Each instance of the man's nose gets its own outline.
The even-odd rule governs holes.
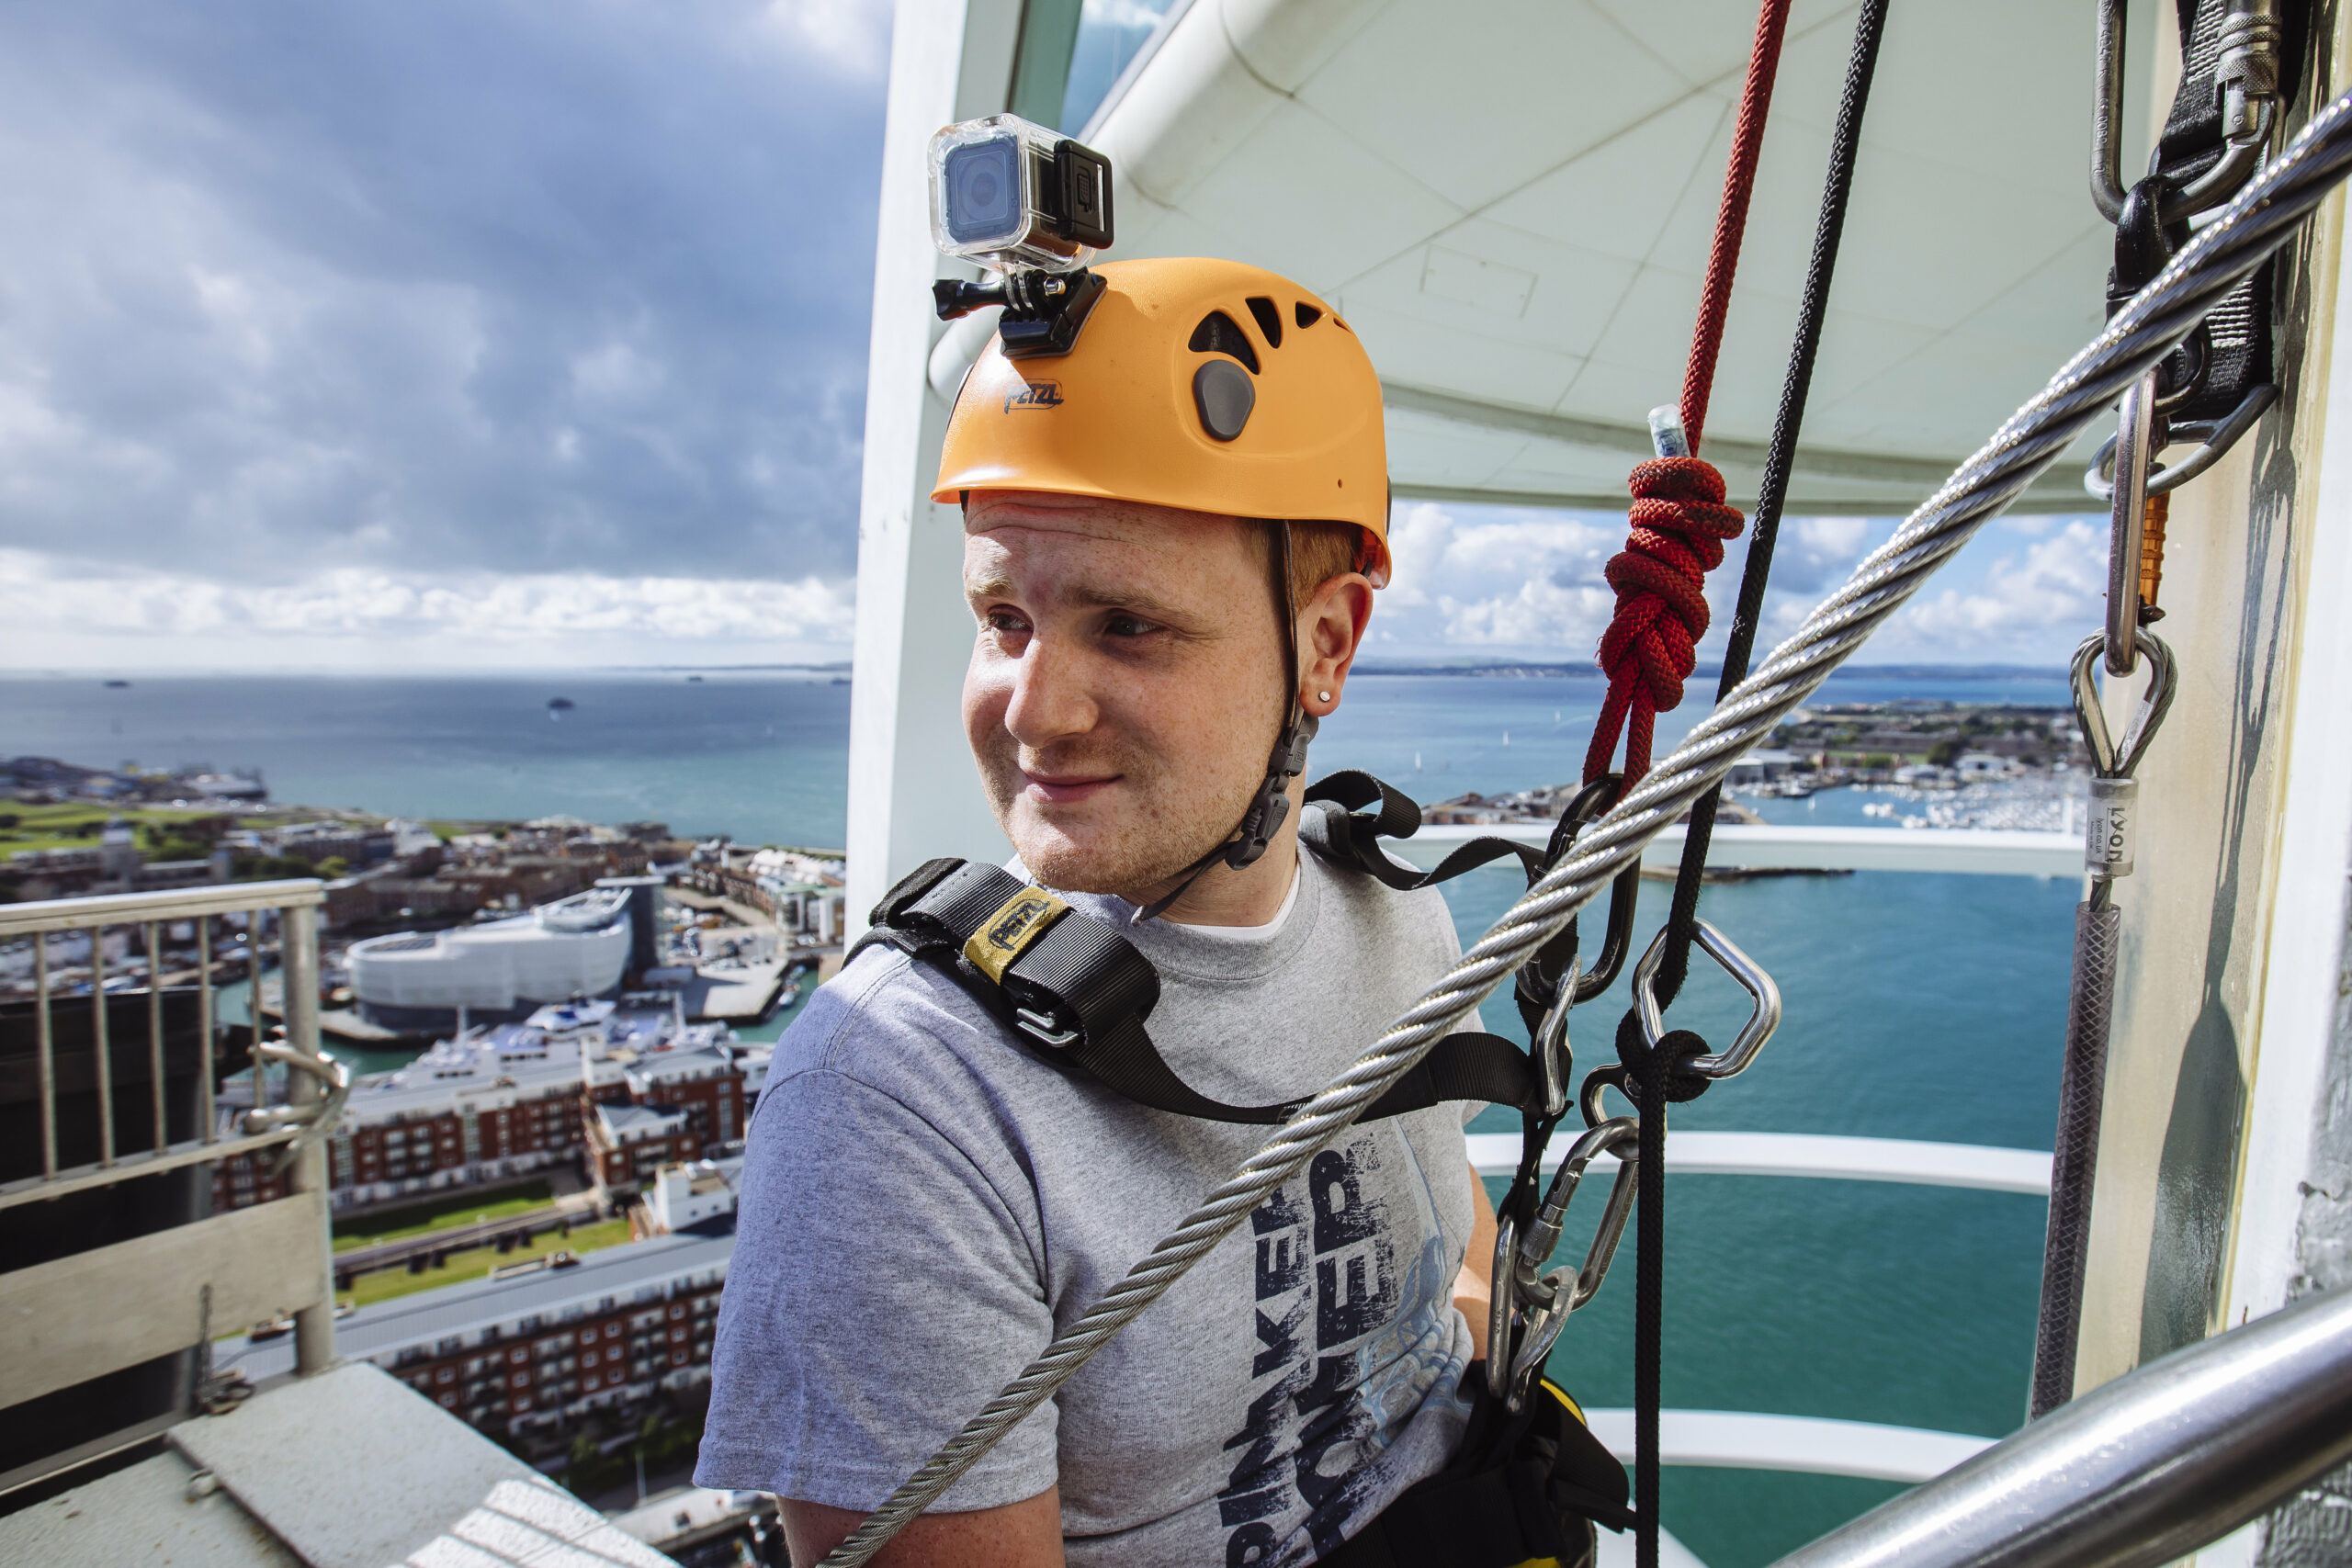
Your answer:
[[[1015,664],[1012,692],[1005,715],[1006,730],[1025,748],[1041,749],[1056,741],[1089,732],[1099,719],[1083,654],[1056,638],[1035,635]]]

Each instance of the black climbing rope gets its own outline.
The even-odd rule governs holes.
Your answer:
[[[1718,690],[1717,704],[1747,676],[1846,217],[1857,151],[1886,16],[1888,0],[1864,0],[1858,17],[1792,348],[1769,450]],[[1634,1400],[1636,1438],[1637,1568],[1657,1568],[1663,1295],[1665,1103],[1697,1096],[1708,1080],[1677,1069],[1685,1057],[1706,1049],[1694,1034],[1676,1030],[1647,1049],[1630,1010],[1619,1031],[1620,1053],[1640,1094],[1639,1168],[1645,1174],[1637,1196]],[[1699,797],[1691,809],[1668,919],[1667,947],[1655,991],[1661,1008],[1673,1001],[1687,976],[1702,878],[1721,792],[1720,784]]]

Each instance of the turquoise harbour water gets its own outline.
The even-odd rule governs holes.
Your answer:
[[[32,752],[82,762],[262,766],[276,799],[435,818],[661,819],[682,832],[812,845],[842,842],[849,689],[830,675],[711,671],[696,684],[679,671],[526,679],[146,678],[112,691],[94,680],[0,679],[0,756]],[[1670,1181],[1665,1396],[1668,1406],[1820,1416],[1998,1437],[2022,1421],[2045,1211],[2030,1197],[1876,1184],[1684,1175]],[[1676,1127],[1843,1134],[2050,1147],[2075,885],[2063,880],[1867,873],[1760,881],[1709,888],[1702,911],[1774,973],[1787,1009],[1782,1028],[1750,1072],[1674,1112]],[[1316,744],[1314,772],[1367,766],[1423,799],[1573,778],[1601,690],[1596,679],[1363,676]],[[1666,1522],[1712,1568],[1755,1568],[1900,1490],[1893,1484],[1758,1472],[1680,1469],[1667,1473]],[[1631,1240],[1604,1292],[1572,1321],[1552,1362],[1554,1375],[1595,1406],[1631,1404]],[[1861,673],[1834,680],[1819,700],[2065,701],[2063,678],[1901,680]],[[1673,1020],[1722,1042],[1745,1016],[1745,998],[1702,963]],[[1517,873],[1487,869],[1446,890],[1465,944],[1520,892]],[[1579,1073],[1611,1058],[1623,983],[1574,1019]],[[1859,799],[1843,792],[1765,807],[1774,819],[1859,822]],[[1701,715],[1713,688],[1697,682],[1682,711],[1660,721],[1660,752]],[[1563,1256],[1579,1258],[1602,1194],[1581,1197]],[[1664,913],[1666,885],[1645,885],[1643,939]],[[1523,1039],[1508,1000],[1485,1009],[1486,1027]],[[1512,1131],[1512,1119],[1488,1111],[1476,1130]],[[544,705],[560,694],[577,705],[557,721]]]

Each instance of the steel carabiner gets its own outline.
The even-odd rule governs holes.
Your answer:
[[[2105,666],[2111,675],[2129,676],[2137,667],[2135,637],[2140,623],[2139,580],[2156,399],[2156,372],[2152,370],[2132,383],[2120,399],[2110,502],[2110,560],[2102,642]]]
[[[1543,1091],[1544,1117],[1555,1119],[1564,1113],[1570,1100],[1569,1081],[1573,1071],[1574,1055],[1567,1030],[1569,1013],[1577,1002],[1581,968],[1579,961],[1572,957],[1567,973],[1561,978],[1555,999],[1531,1040],[1531,1054],[1533,1057]]]
[[[1498,1226],[1488,1339],[1489,1389],[1515,1412],[1572,1314],[1591,1299],[1602,1284],[1630,1217],[1639,1170],[1632,1149],[1638,1140],[1638,1122],[1631,1117],[1610,1120],[1582,1134],[1566,1156],[1536,1215],[1522,1236],[1514,1221]],[[1603,1153],[1615,1153],[1621,1163],[1606,1208],[1580,1268],[1544,1269],[1564,1230],[1566,1211],[1589,1166]],[[1511,1333],[1514,1318],[1519,1328],[1514,1345]]]
[[[2216,206],[2235,193],[2256,169],[2279,112],[2278,58],[2283,34],[2272,0],[2235,0],[2216,40],[2215,89],[2222,101],[2223,143],[2215,164],[2163,203],[2163,220],[2169,225]],[[2094,205],[2110,223],[2118,220],[2128,196],[2120,178],[2120,128],[2123,102],[2126,0],[2101,0],[2098,12],[2090,184]]]

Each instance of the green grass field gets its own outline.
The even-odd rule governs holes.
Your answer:
[[[437,1230],[485,1221],[514,1217],[548,1205],[553,1200],[548,1182],[542,1179],[514,1187],[452,1193],[421,1203],[334,1221],[334,1249],[338,1251],[423,1235]]]
[[[531,1243],[502,1255],[492,1246],[449,1253],[445,1267],[413,1274],[402,1267],[359,1275],[350,1291],[339,1293],[339,1303],[361,1306],[485,1276],[494,1268],[549,1256],[563,1249],[578,1255],[630,1241],[629,1224],[625,1218],[574,1226],[569,1237],[553,1231],[536,1236]]]
[[[141,849],[148,847],[147,826],[163,828],[167,836],[175,825],[217,814],[204,811],[150,807],[118,807],[96,802],[73,802],[47,805],[0,802],[0,816],[13,816],[17,819],[15,827],[0,828],[0,854],[40,849],[98,847],[98,829],[119,816],[139,827]]]

